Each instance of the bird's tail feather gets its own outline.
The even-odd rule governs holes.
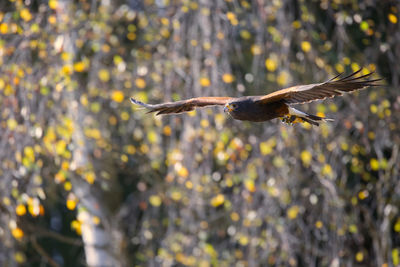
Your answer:
[[[333,121],[333,119],[330,119],[314,115],[303,112],[298,110],[291,107],[289,107],[289,114],[292,116],[298,117],[304,121],[305,121],[313,125],[319,126],[320,121],[321,122],[324,122]]]

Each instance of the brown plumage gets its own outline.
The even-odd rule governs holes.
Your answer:
[[[173,114],[187,112],[193,110],[198,107],[215,106],[215,105],[224,106],[224,111],[229,113],[234,119],[258,122],[270,120],[274,118],[283,118],[282,120],[286,122],[301,122],[305,121],[315,125],[319,125],[318,121],[325,121],[330,120],[324,118],[302,112],[291,107],[292,104],[300,104],[341,95],[346,92],[350,92],[370,86],[380,86],[376,82],[382,79],[366,80],[373,74],[371,73],[357,77],[356,76],[362,69],[338,80],[341,74],[325,82],[313,84],[295,86],[284,89],[262,96],[248,96],[236,98],[230,97],[201,97],[178,101],[152,105],[143,103],[131,97],[131,102],[149,109],[149,113],[154,112],[158,115],[167,114]]]

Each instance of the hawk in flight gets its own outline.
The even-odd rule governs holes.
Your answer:
[[[320,121],[326,121],[331,120],[325,118],[303,112],[291,107],[295,104],[301,104],[342,95],[343,93],[355,91],[370,86],[380,86],[376,82],[383,79],[378,79],[368,80],[372,73],[356,77],[361,70],[339,79],[341,74],[325,82],[313,84],[294,86],[261,96],[225,97],[200,97],[184,100],[159,104],[149,104],[143,103],[133,98],[129,98],[133,104],[139,105],[149,109],[148,113],[156,112],[156,115],[171,114],[181,113],[191,111],[198,107],[215,106],[215,105],[224,106],[224,111],[230,114],[234,119],[255,122],[261,122],[270,120],[276,118],[280,118],[286,123],[305,122],[318,126]]]

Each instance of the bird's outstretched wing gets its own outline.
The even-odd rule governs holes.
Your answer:
[[[289,104],[297,104],[306,103],[317,100],[339,96],[346,92],[350,92],[370,86],[381,86],[375,82],[382,80],[382,79],[365,80],[374,73],[371,73],[357,77],[355,77],[361,70],[361,69],[343,78],[335,80],[341,76],[341,74],[325,82],[321,83],[295,86],[277,91],[261,97],[259,98],[258,102],[264,104],[282,100]]]
[[[156,115],[166,114],[181,113],[191,111],[198,107],[212,106],[217,105],[224,105],[234,99],[230,97],[200,97],[194,98],[173,102],[164,103],[160,104],[147,104],[139,101],[133,98],[130,98],[131,102],[134,104],[142,106],[148,109],[148,113],[156,112]]]

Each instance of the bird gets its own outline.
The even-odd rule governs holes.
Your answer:
[[[179,101],[156,104],[146,104],[132,97],[130,99],[132,103],[148,109],[148,113],[156,113],[156,115],[175,114],[187,112],[191,111],[197,108],[213,106],[224,106],[223,111],[228,114],[233,118],[237,120],[255,122],[263,122],[278,118],[284,122],[289,124],[306,122],[318,127],[321,122],[333,121],[330,119],[310,114],[299,110],[293,107],[293,105],[307,103],[318,100],[322,100],[358,90],[371,86],[379,86],[382,84],[375,83],[383,79],[368,79],[374,72],[363,75],[358,75],[362,69],[360,69],[341,79],[342,73],[324,82],[311,84],[294,86],[276,91],[266,95],[254,96],[232,97],[197,97]]]

